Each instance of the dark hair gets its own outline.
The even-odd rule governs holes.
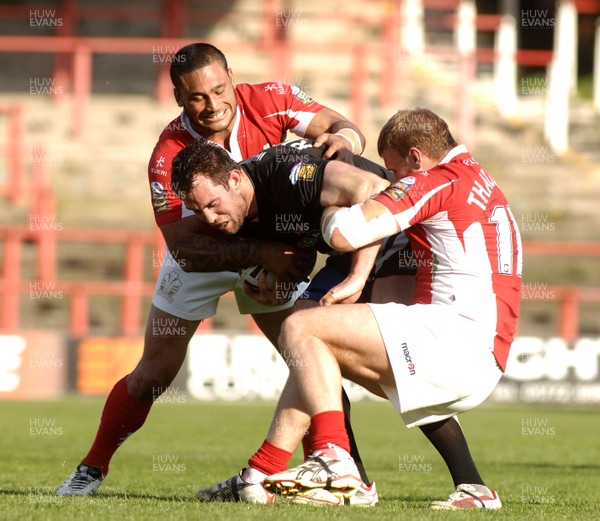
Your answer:
[[[389,119],[380,132],[377,145],[379,156],[387,149],[391,148],[397,151],[401,157],[407,157],[409,149],[413,147],[417,148],[435,160],[441,160],[449,150],[455,147],[457,143],[451,134],[447,124],[443,119],[430,110],[422,108],[400,110]]]
[[[195,141],[181,150],[174,158],[172,164],[172,170],[171,187],[180,199],[184,200],[187,193],[189,193],[197,176],[201,175],[210,179],[216,184],[220,184],[228,188],[229,173],[240,166],[232,159],[224,148],[214,142],[204,139]]]
[[[193,43],[182,48],[175,54],[171,62],[170,69],[170,75],[172,83],[176,87],[180,86],[179,80],[182,75],[186,74],[210,65],[215,62],[219,62],[225,70],[229,69],[225,55],[219,49],[212,45],[207,43]]]

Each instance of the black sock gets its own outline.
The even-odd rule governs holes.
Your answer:
[[[370,486],[371,483],[368,477],[360,456],[350,421],[350,401],[344,389],[342,389],[342,399],[345,418],[345,424],[350,443],[350,453],[359,471],[362,480],[365,485]]]
[[[462,430],[458,422],[455,418],[449,418],[438,422],[426,425],[420,426],[421,430],[438,451],[443,458],[453,479],[455,487],[461,484],[478,484],[485,485],[476,467],[471,455],[465,438]]]

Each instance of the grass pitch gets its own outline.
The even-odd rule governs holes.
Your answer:
[[[404,519],[448,519],[493,517],[497,519],[600,519],[598,495],[600,471],[597,410],[581,409],[483,406],[460,417],[475,459],[488,485],[498,490],[504,506],[500,511],[434,512],[426,508],[431,500],[445,498],[453,489],[449,475],[439,455],[417,429],[407,430],[389,404],[364,401],[353,406],[353,422],[370,478],[376,480],[381,501],[376,509],[317,507],[291,505],[201,504],[194,499],[196,489],[234,475],[263,440],[274,404],[254,403],[156,403],[145,426],[123,445],[112,460],[110,474],[94,498],[68,498],[53,496],[53,490],[70,474],[91,445],[104,399],[73,398],[57,402],[0,402],[2,441],[0,448],[0,519],[37,519],[51,520],[87,519],[134,520],[143,519],[269,520],[374,519],[381,521]],[[296,452],[292,464],[300,462],[300,455]]]

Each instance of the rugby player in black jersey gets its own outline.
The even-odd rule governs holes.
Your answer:
[[[320,222],[323,209],[333,205],[349,205],[363,201],[387,187],[394,178],[392,173],[379,165],[359,156],[354,157],[355,166],[323,159],[324,149],[315,147],[308,140],[296,140],[272,147],[239,164],[232,160],[223,148],[207,142],[194,142],[178,153],[173,162],[172,187],[185,204],[208,224],[223,233],[253,239],[277,241],[327,254],[334,253],[323,240]],[[263,446],[249,459],[249,466],[234,477],[198,492],[199,499],[210,501],[239,501],[270,502],[274,499],[261,485],[263,478],[273,472],[273,465],[285,468],[294,448],[302,439],[309,422],[307,415],[305,424],[286,429],[279,428],[286,409],[303,410],[296,393],[285,386],[275,417]],[[405,255],[406,239],[401,234],[389,240],[379,254],[379,247],[366,248],[354,255],[335,255],[328,258],[327,265],[317,275],[301,299],[297,300],[297,306],[315,305],[326,292],[345,278],[351,262],[372,267],[371,257],[379,255],[375,270],[383,265],[386,258],[394,265],[394,272],[406,282],[403,298],[398,290],[393,300],[408,302],[412,295],[414,272],[408,262],[404,273],[398,273],[399,261],[397,255]],[[275,280],[272,289],[267,289],[264,275],[261,280],[261,289],[253,296],[262,303],[276,303],[293,297],[294,287],[283,277]],[[378,502],[374,484],[366,483],[350,500],[350,505],[371,506]],[[324,490],[317,490],[313,502],[339,504],[345,500]],[[372,300],[374,274],[370,277],[368,289],[351,297],[348,301]],[[185,251],[185,245],[179,244],[178,249]],[[394,284],[396,291],[403,284]]]

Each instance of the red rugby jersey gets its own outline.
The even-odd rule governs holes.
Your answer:
[[[237,84],[235,89],[238,106],[236,112],[235,123],[229,142],[230,154],[234,160],[241,161],[285,140],[288,130],[302,138],[315,114],[324,107],[313,100],[298,87],[275,83],[254,84]],[[195,140],[204,138],[194,131],[186,115],[182,112],[162,132],[150,158],[148,170],[152,201],[156,221],[158,226],[179,220],[192,214],[171,189],[171,164],[174,157],[180,150]]]
[[[414,173],[401,179],[374,198],[388,208],[394,215],[401,229],[405,230],[412,246],[417,269],[414,303],[450,305],[463,315],[485,325],[495,331],[493,351],[499,365],[505,370],[508,353],[515,334],[520,298],[522,263],[522,249],[519,231],[506,199],[494,180],[472,157],[462,144],[449,152],[439,165],[428,171]]]

